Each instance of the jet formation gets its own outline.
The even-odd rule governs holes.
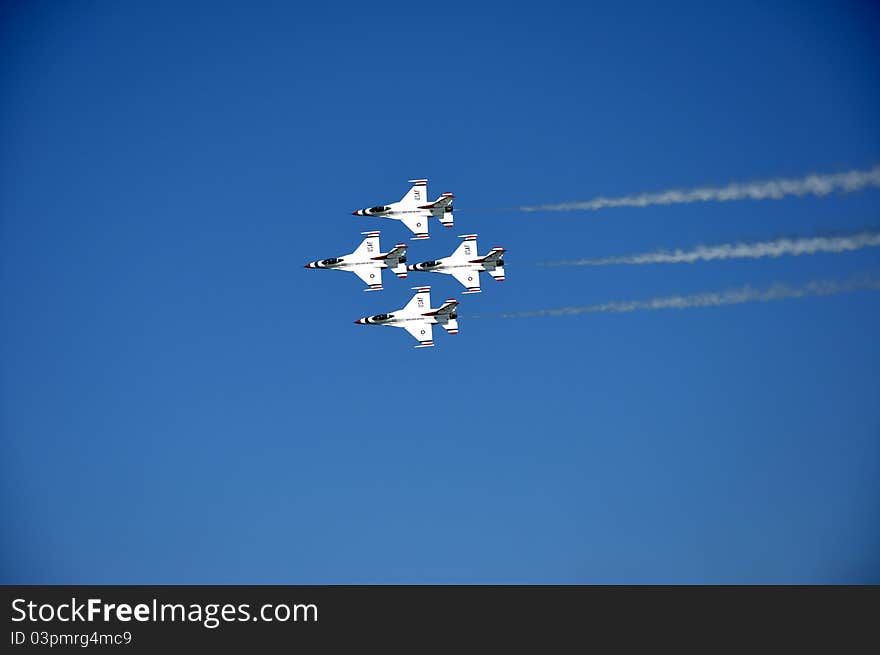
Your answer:
[[[305,268],[340,270],[353,272],[367,285],[364,291],[379,291],[383,289],[382,271],[389,268],[398,278],[406,278],[409,272],[423,272],[440,273],[452,276],[465,288],[464,294],[481,293],[480,273],[485,272],[497,281],[503,282],[505,277],[503,256],[507,249],[495,246],[483,256],[478,255],[477,234],[460,235],[462,242],[448,257],[407,265],[407,245],[399,242],[388,252],[381,252],[379,230],[360,233],[366,237],[353,252],[307,263]],[[405,306],[393,311],[357,319],[354,323],[364,325],[383,325],[403,328],[419,342],[416,348],[433,347],[433,325],[440,325],[450,334],[458,334],[457,308],[460,303],[454,298],[449,298],[437,308],[431,308],[430,286],[412,287],[416,292]],[[427,202],[427,179],[410,180],[412,187],[399,202],[353,211],[354,216],[393,219],[401,222],[415,235],[412,240],[429,239],[429,219],[436,218],[445,227],[453,227],[453,193],[445,192],[432,202]]]

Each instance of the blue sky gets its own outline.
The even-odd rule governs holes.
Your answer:
[[[867,3],[533,3],[529,6],[488,3],[391,4],[12,2],[0,13],[0,438],[2,583],[604,583],[880,583],[880,294],[873,292],[721,308],[513,320],[473,319],[473,315],[539,309],[880,272],[879,252],[686,265],[549,269],[525,263],[880,226],[880,190],[770,201],[530,214],[489,209],[869,167],[880,161],[880,14]],[[384,246],[409,236],[397,223],[352,217],[351,210],[398,199],[416,177],[428,177],[430,194],[456,193],[456,227],[409,246],[412,261],[443,257],[463,233],[478,232],[482,247],[507,246],[507,281],[468,297],[445,275],[387,279],[382,293],[364,294],[355,276],[303,269],[305,262],[351,251],[364,230],[381,229]],[[462,300],[460,335],[435,334],[436,348],[417,350],[403,331],[355,326],[352,320],[403,306],[417,283]]]

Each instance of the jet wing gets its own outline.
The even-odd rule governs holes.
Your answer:
[[[465,268],[456,268],[448,272],[467,289],[464,293],[476,293],[481,291],[480,286],[479,272],[473,269]]]
[[[420,342],[420,345],[415,348],[433,346],[432,331],[432,324],[427,322],[415,321],[410,321],[403,325],[404,329],[411,334],[414,338]]]
[[[427,198],[427,179],[421,179],[417,180],[409,180],[413,185],[400,201],[400,205],[417,206],[423,203]]]
[[[365,291],[382,290],[382,278],[381,267],[377,266],[362,266],[356,266],[351,269],[357,276],[371,287]]]
[[[413,239],[425,239],[429,238],[428,231],[428,217],[423,215],[405,215],[400,217],[400,221],[416,235]]]

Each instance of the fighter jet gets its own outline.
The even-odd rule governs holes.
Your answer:
[[[451,334],[458,334],[457,314],[456,309],[459,304],[454,298],[447,299],[441,307],[435,309],[431,308],[430,287],[413,287],[417,292],[406,306],[394,312],[361,318],[355,321],[356,324],[375,325],[384,325],[404,328],[420,343],[414,348],[430,347],[434,346],[432,335],[432,324],[438,324]]]
[[[453,210],[451,205],[454,198],[452,193],[446,192],[433,202],[427,202],[427,179],[409,180],[413,185],[407,193],[399,202],[362,209],[351,212],[356,216],[369,216],[387,218],[399,220],[416,235],[413,239],[429,239],[428,228],[428,222],[431,217],[438,218],[445,227],[453,227]]]
[[[380,252],[379,231],[362,232],[366,237],[354,252],[340,257],[330,258],[305,264],[305,268],[322,268],[352,271],[369,286],[363,291],[377,291],[383,289],[382,280],[382,269],[389,268],[400,278],[406,278],[407,274],[405,265],[407,245],[402,243],[396,244],[394,248],[387,253]]]
[[[460,235],[464,240],[450,256],[441,260],[428,261],[406,266],[408,271],[423,271],[440,273],[452,275],[467,289],[464,293],[480,293],[480,271],[487,271],[496,281],[503,282],[505,278],[504,263],[502,256],[506,249],[499,247],[493,247],[486,256],[478,257],[477,240],[477,234]]]

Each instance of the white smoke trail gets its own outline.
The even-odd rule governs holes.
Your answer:
[[[678,249],[670,251],[664,250],[632,255],[537,263],[541,266],[598,266],[620,264],[692,263],[700,261],[735,259],[754,259],[772,257],[810,255],[818,253],[844,253],[870,247],[880,246],[880,232],[865,231],[860,233],[839,236],[784,238],[762,242],[723,244],[708,246],[701,245],[689,250]]]
[[[655,205],[685,204],[699,202],[723,202],[747,199],[758,200],[810,195],[825,196],[835,191],[852,192],[866,188],[880,186],[880,164],[869,170],[855,170],[834,174],[811,174],[802,178],[789,178],[743,183],[734,183],[721,187],[708,187],[647,193],[612,198],[598,197],[592,200],[518,207],[522,212],[551,211],[596,210],[613,207],[643,207]]]
[[[702,307],[714,307],[755,302],[765,302],[813,296],[826,296],[854,292],[860,290],[880,290],[880,278],[869,274],[863,274],[843,281],[827,280],[812,281],[800,287],[795,287],[782,283],[777,283],[766,289],[756,289],[750,286],[724,291],[662,297],[644,300],[616,301],[601,304],[478,316],[472,318],[520,318],[574,315],[588,313],[621,313],[667,309],[684,309]]]

